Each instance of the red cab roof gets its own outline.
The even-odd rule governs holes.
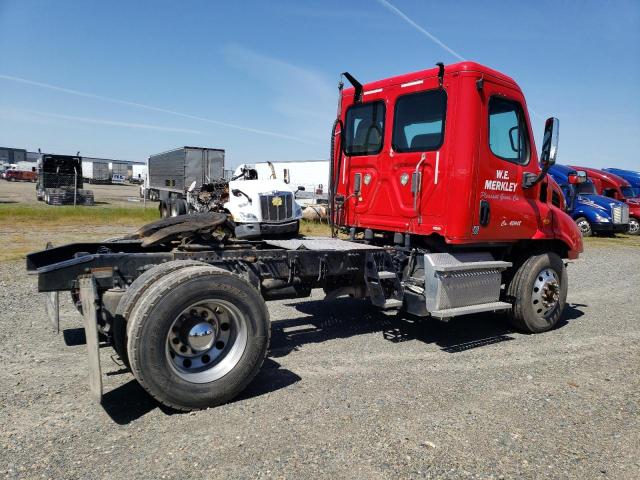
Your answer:
[[[436,77],[438,74],[438,67],[428,69],[414,72],[396,76],[363,84],[363,91],[388,87],[394,85],[410,82],[430,77]],[[510,77],[490,68],[475,62],[469,61],[465,61],[445,66],[445,75],[453,73],[474,72],[484,75],[491,76],[502,81],[510,83],[517,87],[516,82]],[[344,95],[353,95],[354,91],[353,87],[344,90]]]

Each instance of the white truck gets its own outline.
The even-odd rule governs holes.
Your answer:
[[[183,147],[166,152],[150,156],[148,162],[148,182],[147,197],[159,199],[159,210],[162,218],[200,212],[220,212],[228,214],[235,224],[235,237],[240,238],[248,238],[260,236],[297,236],[302,209],[295,199],[296,193],[305,188],[293,188],[282,180],[276,179],[259,179],[255,169],[247,168],[240,169],[231,180],[223,179],[225,150],[197,147]]]
[[[244,169],[250,168],[256,170],[259,180],[272,179],[277,179],[296,187],[303,186],[305,191],[297,195],[297,200],[303,207],[309,205],[326,204],[328,191],[325,179],[329,178],[329,160],[321,160],[288,161],[259,162],[252,164],[244,164],[237,167],[234,173],[236,175]]]

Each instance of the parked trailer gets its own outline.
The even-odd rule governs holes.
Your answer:
[[[120,184],[124,183],[130,176],[130,172],[129,174],[130,167],[129,163],[113,161],[110,163],[111,173],[111,182]]]
[[[4,166],[6,168],[12,164],[19,164],[23,162],[27,161],[27,153],[25,149],[21,149],[5,147],[0,147],[0,166]]]
[[[131,182],[134,183],[143,185],[147,176],[147,166],[144,164],[131,164],[132,169]]]
[[[57,291],[68,291],[82,313],[88,344],[91,392],[100,400],[102,392],[97,333],[107,339],[138,381],[157,401],[180,410],[204,408],[227,402],[240,393],[260,369],[269,345],[270,323],[265,300],[308,296],[312,288],[323,288],[329,299],[345,295],[367,299],[378,307],[419,318],[442,320],[477,312],[504,312],[515,328],[534,334],[555,328],[566,304],[567,276],[564,259],[576,259],[582,251],[582,239],[576,224],[552,199],[557,187],[547,179],[546,171],[556,160],[559,120],[547,119],[540,158],[536,151],[523,94],[513,79],[476,63],[462,62],[362,85],[348,73],[343,74],[355,87],[340,91],[338,114],[331,137],[330,208],[333,231],[346,233],[349,239],[313,238],[237,240],[229,237],[229,218],[221,212],[169,218],[143,227],[127,238],[109,242],[71,244],[27,255],[27,270],[38,275],[38,290],[48,294],[52,322],[57,326]]]
[[[181,213],[186,213],[186,204],[176,202],[173,200],[185,200],[189,188],[194,181],[197,187],[223,177],[225,151],[220,149],[193,147],[187,146],[150,156],[147,163],[148,175],[148,187],[150,191],[150,196],[160,200],[160,209],[162,217],[166,217],[171,207],[176,208],[179,203]]]
[[[85,182],[92,184],[107,184],[111,183],[111,177],[109,161],[95,158],[83,157],[82,163],[83,177]]]

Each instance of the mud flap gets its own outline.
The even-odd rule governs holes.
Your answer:
[[[86,343],[88,350],[89,383],[91,394],[99,404],[102,400],[102,382],[99,347],[97,324],[97,311],[96,307],[97,295],[95,280],[93,276],[84,276],[79,278],[80,296],[80,300],[82,305],[83,317],[86,339]]]
[[[57,334],[59,333],[59,292],[55,291],[56,292],[51,292],[45,293],[45,307],[48,318],[52,326],[53,332]]]

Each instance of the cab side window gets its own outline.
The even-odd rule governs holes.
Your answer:
[[[346,115],[343,148],[346,155],[370,155],[379,153],[382,150],[385,114],[385,106],[383,102],[371,102],[373,103],[358,104],[349,108]]]
[[[444,136],[447,97],[444,90],[440,89],[403,95],[397,99],[395,109],[392,142],[393,149],[398,152],[411,152],[430,151],[439,149],[443,142]]]
[[[528,164],[530,155],[529,137],[523,111],[521,105],[517,102],[500,97],[492,97],[489,102],[489,145],[491,150],[494,155],[504,160],[523,165]]]

